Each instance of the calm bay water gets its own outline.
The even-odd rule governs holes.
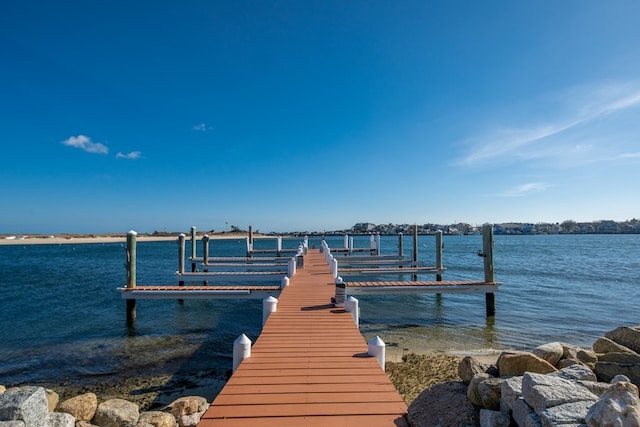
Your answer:
[[[124,246],[119,243],[102,244],[27,245],[0,246],[0,384],[8,385],[41,381],[93,379],[134,373],[161,374],[184,370],[225,370],[231,367],[232,341],[243,332],[255,341],[260,329],[262,305],[260,301],[188,300],[182,305],[172,300],[138,300],[135,330],[126,329],[125,302],[115,289],[125,283]],[[640,235],[538,235],[534,236],[495,236],[495,279],[503,284],[496,296],[496,317],[486,319],[483,294],[404,295],[359,296],[361,311],[361,329],[366,339],[378,335],[393,349],[477,352],[510,348],[525,349],[556,340],[588,347],[603,333],[620,325],[640,325]],[[482,246],[482,236],[444,236],[444,279],[483,279],[482,260],[476,253]],[[177,246],[175,242],[146,242],[138,244],[138,284],[174,284],[177,265]],[[245,240],[212,240],[212,256],[244,255]],[[435,237],[419,236],[420,261],[432,266],[435,258]],[[397,237],[383,236],[382,252],[397,253]],[[275,240],[257,240],[256,248],[275,247]],[[327,238],[330,247],[343,246],[343,237]],[[368,247],[368,237],[355,237],[355,247]],[[405,257],[413,250],[411,236],[404,241]],[[284,240],[284,247],[297,247],[299,240]],[[319,246],[319,239],[311,239],[311,245]]]

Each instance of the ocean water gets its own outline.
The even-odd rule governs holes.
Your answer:
[[[232,300],[186,300],[182,305],[173,300],[140,300],[137,304],[137,321],[134,329],[126,326],[125,301],[115,289],[125,283],[125,248],[123,244],[0,245],[0,384],[13,385],[35,382],[81,381],[135,374],[170,374],[180,371],[224,372],[231,367],[232,341],[243,332],[253,340],[259,335],[262,316],[262,301]],[[640,235],[537,235],[529,236],[495,236],[495,277],[502,285],[496,296],[496,317],[486,318],[484,294],[360,295],[361,330],[366,339],[379,335],[393,351],[404,352],[414,349],[468,353],[507,349],[528,349],[553,340],[589,347],[600,335],[620,325],[640,325]],[[137,280],[139,284],[174,284],[178,260],[176,242],[138,242]],[[482,248],[482,236],[444,236],[444,279],[483,279],[483,262],[476,252]],[[211,240],[211,256],[244,255],[245,240]],[[435,264],[435,237],[419,236],[419,260],[426,265]],[[397,253],[398,237],[382,236],[382,253]],[[367,247],[370,241],[367,236],[355,236],[355,247]],[[275,240],[256,240],[256,249],[275,246]],[[342,247],[343,237],[327,237],[330,247]],[[404,237],[405,257],[412,252],[412,236]],[[284,239],[283,247],[297,247],[299,239]],[[311,238],[310,247],[319,247],[320,238]]]

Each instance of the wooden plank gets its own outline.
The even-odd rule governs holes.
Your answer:
[[[322,393],[318,392],[304,393],[262,393],[235,395],[228,394],[223,396],[218,400],[217,404],[222,405],[242,405],[253,404],[257,405],[276,404],[301,404],[305,403],[309,404],[326,403],[348,403],[367,402],[371,403],[399,401],[397,393],[375,391],[367,392],[359,391],[357,392],[326,392]]]
[[[401,427],[409,427],[408,423],[404,417],[398,417],[394,414],[387,415],[355,415],[333,416],[328,415],[314,416],[287,417],[249,418],[207,419],[204,419],[200,422],[199,427],[306,427],[360,427],[364,426],[371,427],[388,427],[392,426]]]
[[[330,414],[335,415],[352,415],[361,414],[374,415],[403,414],[406,410],[406,404],[403,402],[351,402],[345,403],[333,402],[330,403],[293,404],[289,403],[274,405],[219,405],[216,416],[211,418],[225,418],[237,416],[242,413],[243,418],[267,417],[306,416],[318,416]]]

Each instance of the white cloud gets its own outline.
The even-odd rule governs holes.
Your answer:
[[[584,139],[588,137],[590,145],[605,146],[609,151],[613,149],[611,142],[615,131],[622,127],[606,129],[606,117],[619,116],[631,109],[640,107],[640,83],[611,84],[596,86],[573,88],[554,97],[554,103],[546,106],[548,111],[554,110],[553,119],[542,120],[538,118],[537,123],[522,127],[502,127],[493,129],[481,135],[469,139],[467,143],[472,146],[471,150],[457,163],[462,166],[473,166],[498,162],[502,163],[548,157],[557,157],[563,154],[575,156],[577,147],[584,147]],[[584,132],[589,125],[604,126],[599,132]],[[633,126],[630,131],[640,135],[640,127]],[[543,110],[542,114],[550,114]]]
[[[196,131],[206,132],[208,131],[213,130],[213,127],[209,126],[208,125],[204,123],[202,123],[195,125],[192,129]]]
[[[616,159],[640,159],[640,152],[635,152],[631,153],[624,153],[617,156]]]
[[[142,155],[140,151],[135,151],[125,154],[119,151],[116,155],[116,158],[121,159],[128,159],[133,160],[141,158]]]
[[[528,194],[538,192],[545,191],[548,187],[546,184],[538,182],[533,182],[520,185],[507,190],[499,195],[505,197],[522,197]]]
[[[68,146],[81,149],[89,153],[108,154],[108,147],[101,143],[91,141],[90,137],[83,135],[79,135],[77,136],[72,136],[62,142],[62,144]]]

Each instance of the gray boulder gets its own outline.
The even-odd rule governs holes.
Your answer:
[[[626,427],[640,427],[640,402],[638,399],[638,388],[634,385],[628,382],[618,382],[613,384],[608,392],[595,404],[589,410],[586,417],[586,422],[589,427],[615,426]]]
[[[513,410],[515,402],[517,399],[522,397],[522,376],[517,376],[515,377],[511,377],[504,379],[501,385],[501,400],[509,409]]]
[[[71,415],[66,413],[54,412],[49,412],[45,418],[45,427],[75,427],[75,418]]]
[[[491,410],[499,410],[500,406],[501,392],[502,383],[504,380],[500,378],[489,378],[482,381],[478,384],[477,390],[481,400],[482,407]]]
[[[556,365],[557,370],[558,369],[563,369],[570,366],[582,363],[575,359],[561,359]]]
[[[1,421],[0,419],[0,427],[25,427],[25,425],[24,421],[19,420],[15,420]]]
[[[592,405],[599,397],[572,381],[553,376],[531,373],[527,373],[523,376],[522,395],[526,402],[540,415],[542,410],[548,408],[568,403],[583,401],[590,401]]]
[[[139,408],[137,404],[121,399],[111,399],[99,404],[92,422],[101,427],[132,427],[136,425],[139,417]]]
[[[577,380],[576,383],[582,386],[597,396],[600,397],[606,393],[612,384],[609,383],[593,381],[587,381]]]
[[[531,406],[521,397],[520,397],[514,401],[512,412],[512,417],[519,427],[542,427],[542,425],[539,417]]]
[[[609,382],[617,375],[624,375],[629,378],[630,381],[637,386],[640,386],[640,364],[621,364],[613,362],[597,362],[595,372],[599,380],[605,382]]]
[[[467,388],[467,397],[472,404],[482,407],[483,405],[482,399],[479,392],[478,388],[480,383],[491,378],[488,374],[484,373],[480,373],[475,375],[471,380]]]
[[[479,414],[480,418],[480,427],[509,427],[511,422],[511,417],[499,411],[495,411],[487,409],[481,409]]]
[[[640,331],[635,327],[620,326],[620,327],[606,333],[604,337],[608,338],[618,344],[628,348],[636,353],[640,353]]]
[[[471,380],[474,376],[478,374],[482,374],[486,373],[487,366],[479,362],[474,358],[470,356],[467,356],[462,359],[458,365],[458,374],[462,381],[469,384]]]
[[[554,372],[547,375],[554,376],[568,380],[598,381],[594,372],[586,366],[581,364],[574,364]]]
[[[24,422],[26,427],[44,427],[45,423],[45,418],[48,412],[48,403],[46,394],[44,388],[40,387],[29,386],[9,389],[0,395],[0,419],[9,421],[12,420],[20,420]]]
[[[577,401],[563,404],[547,408],[537,412],[544,427],[550,427],[564,425],[575,425],[584,424],[585,420],[585,416],[594,402],[592,401]]]

